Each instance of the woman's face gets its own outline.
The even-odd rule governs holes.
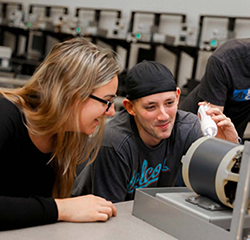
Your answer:
[[[111,105],[108,111],[106,111],[108,105],[97,100],[96,99],[88,98],[83,104],[81,109],[80,112],[79,118],[80,126],[80,131],[88,135],[92,134],[102,118],[106,115],[112,117],[115,113],[114,104]],[[114,100],[113,99],[117,91],[118,83],[118,81],[117,74],[109,83],[97,89],[96,88],[92,94],[95,97],[108,101]]]

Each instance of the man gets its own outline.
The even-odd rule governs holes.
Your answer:
[[[73,195],[80,195],[90,193],[101,196],[113,202],[117,202],[127,200],[133,200],[135,188],[156,187],[168,187],[174,184],[181,165],[181,159],[193,142],[202,136],[197,115],[177,110],[180,96],[180,89],[176,88],[176,84],[172,75],[168,68],[158,62],[144,61],[131,68],[126,77],[126,87],[127,97],[123,102],[125,109],[117,113],[116,116],[109,121],[106,127],[102,145],[97,157],[93,164],[87,165],[77,178]],[[233,124],[221,113],[219,109],[210,109],[206,112],[213,115],[214,119],[219,127],[218,137],[237,142],[238,136]],[[222,126],[225,131],[220,130]]]
[[[212,106],[220,109],[228,117],[229,117],[234,124],[237,131],[240,137],[243,138],[244,132],[248,123],[250,120],[250,38],[246,39],[231,39],[219,47],[211,56],[208,60],[205,73],[199,85],[188,95],[180,106],[180,109],[197,113],[198,106],[197,103],[201,101],[205,101],[210,102]]]

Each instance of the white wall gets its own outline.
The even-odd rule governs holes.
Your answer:
[[[7,0],[10,2],[18,2],[23,3],[24,7],[27,8],[29,4],[42,4],[53,5],[68,6],[72,15],[73,15],[76,7],[110,8],[122,10],[124,20],[128,23],[130,16],[130,12],[134,10],[146,11],[163,12],[183,13],[187,15],[187,21],[188,25],[197,29],[198,25],[199,15],[204,14],[238,16],[250,16],[250,1],[242,0],[166,0],[91,0],[93,1],[73,0],[70,1],[66,0],[57,1],[59,0]],[[179,86],[181,86],[185,84],[187,80],[191,76],[192,64],[192,59],[184,53],[181,63]],[[161,48],[159,48],[157,52],[157,56],[156,60],[163,62],[173,71],[174,67],[175,56],[171,53]],[[237,28],[236,37],[250,37],[250,21],[243,21],[237,24]],[[204,72],[206,61],[210,54],[208,53],[200,53],[201,56],[199,60],[196,78],[200,79]],[[210,30],[206,31],[207,37],[212,36],[212,32],[214,28],[221,28],[219,32],[223,32],[222,28],[226,26],[226,22],[220,21],[222,22],[212,22]],[[134,64],[136,60],[135,50],[131,57],[130,67]]]

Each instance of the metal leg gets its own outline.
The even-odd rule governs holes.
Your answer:
[[[236,196],[232,218],[231,226],[230,231],[232,235],[234,238],[232,239],[241,240],[242,238],[242,234],[244,225],[244,219],[246,215],[247,209],[249,205],[250,189],[250,142],[246,141],[244,145],[244,149],[241,164],[239,176],[239,180],[237,185]]]

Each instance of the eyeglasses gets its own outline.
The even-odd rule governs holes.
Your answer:
[[[114,102],[117,97],[117,95],[115,95],[111,101],[108,101],[95,96],[91,94],[88,96],[93,99],[103,103],[108,105],[107,106],[106,112],[108,112],[109,109]]]

